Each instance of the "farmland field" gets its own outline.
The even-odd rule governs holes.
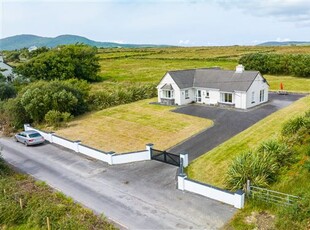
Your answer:
[[[100,74],[101,82],[93,84],[93,90],[104,90],[112,87],[116,85],[118,86],[127,85],[128,83],[135,84],[158,83],[165,73],[170,70],[187,69],[209,67],[220,67],[229,70],[234,70],[240,57],[245,54],[261,52],[263,53],[294,54],[310,54],[310,46],[296,46],[276,47],[234,46],[228,47],[189,47],[153,48],[125,49],[99,49],[98,56],[100,60],[101,69]],[[270,90],[278,90],[281,82],[286,86],[288,91],[296,91],[309,92],[308,80],[306,79],[287,76],[276,76],[266,75],[267,80],[270,81]]]

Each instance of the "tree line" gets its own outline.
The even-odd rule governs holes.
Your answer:
[[[245,66],[246,70],[258,70],[263,74],[286,75],[291,75],[299,77],[303,77],[310,78],[310,55],[302,54],[281,54],[253,53],[242,56],[239,60],[239,63]]]

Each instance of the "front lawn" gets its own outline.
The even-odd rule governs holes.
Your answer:
[[[119,153],[137,150],[145,149],[145,144],[149,143],[153,143],[157,149],[166,149],[205,129],[213,124],[211,120],[204,119],[187,115],[179,114],[171,112],[174,107],[152,104],[148,104],[157,100],[155,99],[148,99],[129,104],[119,106],[95,112],[76,118],[74,121],[70,122],[68,127],[57,131],[57,135],[59,135],[74,140],[81,140],[82,143],[105,151],[114,151]]]

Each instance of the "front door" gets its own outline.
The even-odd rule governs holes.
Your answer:
[[[201,90],[197,90],[196,93],[196,102],[201,103]]]

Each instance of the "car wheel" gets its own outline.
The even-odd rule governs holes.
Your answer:
[[[14,138],[17,143],[18,141],[18,140],[15,136]]]
[[[24,143],[25,146],[28,146],[28,142],[26,140]]]

